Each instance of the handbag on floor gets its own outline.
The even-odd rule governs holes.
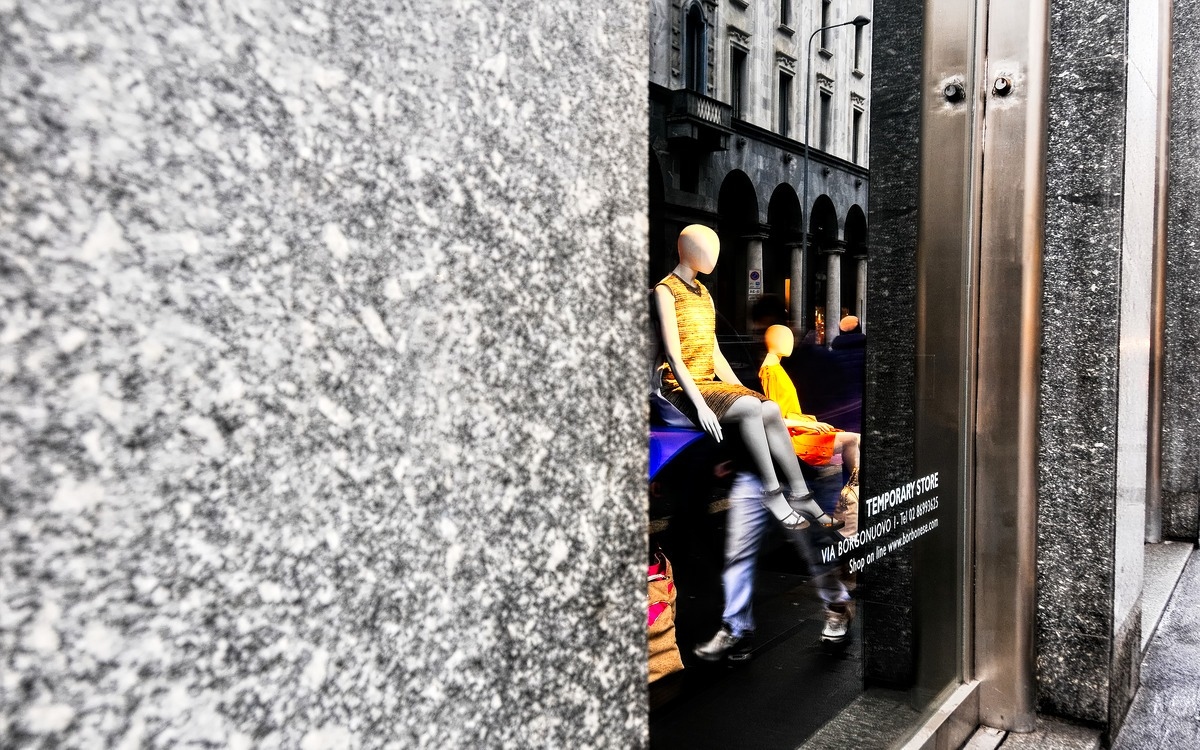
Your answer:
[[[649,678],[650,683],[684,668],[676,641],[675,626],[676,592],[671,564],[662,552],[656,552],[654,561],[648,568],[648,579],[649,601],[647,626],[648,630]]]

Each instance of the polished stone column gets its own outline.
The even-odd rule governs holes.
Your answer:
[[[823,248],[826,258],[826,289],[825,312],[825,344],[830,345],[840,332],[838,326],[841,316],[841,280],[843,247],[837,245],[829,248]]]
[[[806,332],[804,323],[805,317],[805,305],[810,304],[806,297],[807,292],[806,277],[806,261],[801,243],[790,244],[791,274],[791,298],[789,302],[789,313],[791,317],[791,327],[797,341],[801,340]]]
[[[866,303],[868,272],[868,260],[866,256],[856,256],[856,288],[855,313],[859,319],[860,326],[863,333],[866,334]]]

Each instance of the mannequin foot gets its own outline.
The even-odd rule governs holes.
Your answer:
[[[777,519],[782,520],[792,515],[793,511],[786,499],[782,487],[777,487],[772,490],[764,490],[761,497],[761,502],[766,509],[772,513]]]
[[[789,492],[787,496],[789,507],[793,507],[811,517],[819,517],[825,514],[822,508],[815,502],[813,493],[806,489],[803,493],[795,492]]]
[[[836,519],[823,512],[817,515],[803,511],[796,511],[803,517],[814,527],[820,530],[827,531],[837,531],[841,529],[845,526],[845,521]]]
[[[787,531],[800,531],[809,528],[810,523],[800,511],[794,510],[787,516],[779,521]]]

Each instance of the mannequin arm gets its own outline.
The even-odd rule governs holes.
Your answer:
[[[799,415],[791,414],[785,420],[785,424],[790,427],[803,427],[814,430],[820,433],[829,433],[836,432],[837,428],[827,423],[823,423],[807,415]],[[795,418],[801,416],[804,418]]]
[[[675,378],[685,394],[696,408],[701,428],[719,442],[723,438],[720,424],[714,412],[708,407],[682,359],[680,342],[673,296],[669,289],[659,285],[655,290],[655,299],[660,325],[660,331],[667,361]]]

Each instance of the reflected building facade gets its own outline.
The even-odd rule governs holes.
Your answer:
[[[870,14],[870,0],[821,0],[750,3],[739,0],[652,0],[650,22],[650,282],[667,274],[676,262],[674,241],[682,227],[695,222],[714,226],[722,239],[722,259],[709,282],[720,314],[719,333],[728,338],[752,333],[752,303],[766,293],[785,300],[798,335],[815,330],[831,339],[837,332],[836,320],[826,327],[827,315],[856,314],[866,326],[868,147],[870,112],[871,27],[844,26],[811,35],[821,27]],[[809,142],[807,206],[802,205],[805,192],[804,140]],[[808,231],[808,250],[804,252],[804,231]]]

